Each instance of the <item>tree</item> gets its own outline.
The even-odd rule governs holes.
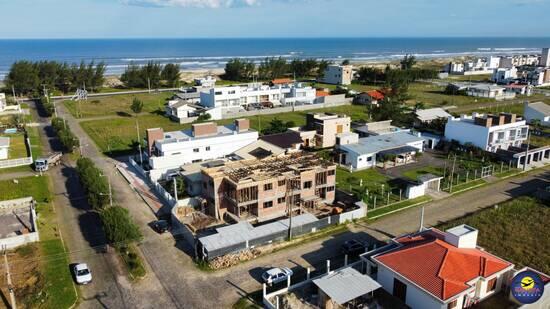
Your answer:
[[[127,66],[127,67],[125,71],[121,76],[121,80],[124,84],[125,86],[129,88],[136,87],[143,87],[143,82],[141,78],[141,70],[139,66],[132,62]]]
[[[171,87],[179,87],[180,85],[180,68],[178,64],[177,64],[170,63],[165,65],[162,71],[161,76],[162,80],[166,81],[167,85]]]
[[[277,58],[265,58],[260,64],[258,68],[258,74],[260,79],[267,79],[271,80],[280,77],[284,75],[288,72],[288,66],[286,60],[281,57]]]
[[[128,210],[119,206],[112,206],[114,207],[109,207],[100,212],[100,216],[106,236],[109,242],[115,245],[116,248],[130,243],[139,241],[143,238],[138,226],[131,220]]]
[[[342,60],[342,65],[350,65],[350,60],[346,59],[343,61]]]
[[[27,95],[37,93],[38,89],[40,85],[40,79],[38,75],[38,70],[36,66],[32,62],[26,61],[17,61],[13,63],[7,76],[5,80],[6,88],[10,89],[13,87],[17,93]]]
[[[225,68],[225,72],[223,78],[227,80],[238,81],[251,81],[256,71],[256,68],[254,63],[250,61],[244,60],[237,58],[233,58],[227,62]]]
[[[271,120],[268,127],[264,129],[262,133],[265,135],[268,135],[282,133],[286,132],[288,128],[288,124],[294,125],[294,123],[290,121],[286,123],[285,123],[281,120],[279,118],[275,117],[275,118]]]
[[[136,115],[142,112],[143,108],[144,105],[142,101],[137,98],[134,98],[130,107],[131,109]]]
[[[403,70],[407,70],[412,69],[417,62],[416,57],[413,55],[409,55],[407,54],[400,62],[402,71]]]
[[[421,110],[425,108],[425,104],[422,102],[416,102],[413,108],[413,110],[415,113],[419,110]]]
[[[107,180],[103,176],[102,171],[96,167],[92,160],[88,158],[82,157],[77,160],[77,165],[76,170],[83,188],[84,188],[89,206],[98,211],[104,209],[109,203],[109,188]]]
[[[331,63],[329,61],[325,60],[321,60],[318,64],[317,69],[317,78],[319,79],[323,78],[326,70]]]
[[[203,113],[199,115],[197,119],[198,122],[202,122],[207,121],[211,119],[211,114],[207,113]]]

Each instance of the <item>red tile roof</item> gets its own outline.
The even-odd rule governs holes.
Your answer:
[[[320,90],[316,90],[316,97],[323,97],[331,95],[329,94],[331,93],[326,91]]]
[[[294,82],[290,79],[288,78],[281,78],[277,79],[274,79],[270,82],[274,85],[287,84]]]
[[[529,85],[519,84],[509,84],[511,85],[506,85],[505,88],[509,88],[514,89],[514,88],[519,89],[521,89],[528,86]]]
[[[410,237],[407,236],[395,239],[404,246],[392,251],[375,256],[374,259],[393,270],[430,293],[442,300],[446,300],[471,287],[466,283],[480,276],[487,277],[507,268],[512,264],[479,249],[458,248],[444,241],[444,235],[441,231],[433,229]]]
[[[375,100],[383,100],[385,96],[383,92],[378,90],[374,90],[366,92],[367,94],[368,95]]]

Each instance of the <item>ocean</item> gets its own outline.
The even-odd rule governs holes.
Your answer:
[[[420,58],[428,58],[449,57],[465,55],[504,55],[526,53],[540,53],[542,47],[550,47],[550,38],[306,38],[276,39],[58,39],[44,40],[38,39],[0,40],[0,79],[4,78],[13,62],[19,60],[54,60],[72,63],[82,61],[105,61],[108,66],[107,74],[120,74],[129,63],[143,64],[151,60],[163,63],[179,63],[183,70],[223,68],[229,59],[239,57],[259,62],[266,57],[282,57],[287,59],[300,58],[312,58],[338,61],[348,58],[352,63],[402,58],[406,54],[413,54]]]

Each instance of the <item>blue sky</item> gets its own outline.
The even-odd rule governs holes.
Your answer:
[[[182,37],[186,38],[203,37],[389,37],[480,36],[548,36],[550,32],[550,0],[338,0],[0,0],[0,11],[3,25],[0,29],[0,38],[107,38],[130,37]]]

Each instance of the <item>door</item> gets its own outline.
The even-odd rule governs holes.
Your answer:
[[[394,277],[393,294],[393,295],[404,302],[406,302],[406,297],[407,285],[402,282],[395,278]]]
[[[337,125],[337,134],[343,133],[343,125]]]

